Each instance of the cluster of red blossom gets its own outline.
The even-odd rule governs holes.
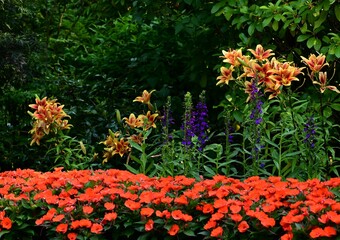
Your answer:
[[[284,181],[279,177],[270,177],[263,179],[257,176],[251,177],[243,181],[223,176],[216,176],[211,179],[197,180],[183,176],[160,178],[151,178],[141,174],[136,175],[129,172],[114,169],[93,171],[89,170],[63,172],[60,168],[52,172],[41,173],[30,170],[19,170],[0,173],[0,210],[5,209],[7,205],[21,206],[18,201],[26,201],[33,205],[40,207],[46,213],[38,217],[35,223],[59,234],[63,234],[73,240],[85,230],[94,234],[101,234],[123,221],[135,219],[131,216],[140,216],[136,224],[143,223],[145,232],[158,231],[163,231],[172,236],[177,236],[190,228],[200,232],[204,231],[212,237],[221,238],[233,231],[236,236],[258,231],[272,231],[275,237],[284,240],[293,239],[294,234],[303,226],[304,232],[312,238],[325,237],[333,238],[340,230],[340,203],[338,197],[331,192],[340,188],[340,178],[334,178],[324,182],[314,179],[301,182],[295,179],[289,178]],[[4,211],[0,212],[0,229],[9,229],[16,224],[15,215],[6,210],[7,218]]]

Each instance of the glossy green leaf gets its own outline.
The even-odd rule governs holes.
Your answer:
[[[273,30],[276,31],[278,30],[279,26],[278,21],[274,21],[272,25]]]
[[[336,5],[334,9],[335,15],[338,21],[340,22],[340,5],[338,5],[340,4]]]
[[[332,109],[330,107],[326,107],[325,109],[324,107],[323,114],[325,118],[329,118],[332,114]]]
[[[340,103],[332,103],[330,106],[331,108],[337,111],[340,111]]]
[[[323,11],[320,15],[320,16],[317,21],[314,22],[314,30],[320,27],[322,23],[326,20],[328,13],[327,11]]]
[[[335,50],[335,56],[338,58],[340,58],[340,46],[337,46]]]
[[[233,9],[229,7],[225,7],[223,11],[223,13],[225,17],[228,21],[230,20],[233,14]]]
[[[304,34],[308,31],[307,22],[306,24],[306,21],[300,29],[301,33]]]
[[[221,1],[219,2],[212,7],[211,12],[213,14],[214,14],[224,7],[226,5],[225,1]]]
[[[265,27],[269,25],[272,20],[273,17],[269,17],[263,20],[265,21],[262,22],[262,26]]]
[[[254,23],[250,25],[249,25],[248,29],[248,33],[250,36],[253,35],[253,34],[255,30],[255,23]]]
[[[303,35],[299,35],[297,38],[297,42],[302,42],[306,40],[312,36],[309,34],[305,34]]]
[[[309,38],[307,42],[307,46],[308,48],[312,48],[316,41],[315,37],[310,37],[312,38]]]
[[[322,44],[320,39],[316,39],[314,43],[314,49],[317,51],[321,50],[320,49]]]

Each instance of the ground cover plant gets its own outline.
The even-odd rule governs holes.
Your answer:
[[[19,170],[0,173],[0,182],[1,206],[5,206],[1,211],[0,218],[1,236],[5,239],[40,239],[188,239],[192,237],[196,239],[300,239],[335,238],[340,230],[340,207],[339,198],[340,178],[333,178],[323,182],[316,179],[301,181],[289,178],[284,181],[279,177],[270,177],[264,180],[257,176],[247,178],[242,181],[225,176],[217,175],[210,179],[197,180],[180,175],[175,177],[151,178],[141,174],[133,174],[127,171],[113,169],[109,170],[82,170],[64,171],[60,167],[51,172],[37,172],[33,170]]]

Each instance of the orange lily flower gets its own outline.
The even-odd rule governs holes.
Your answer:
[[[222,75],[218,77],[217,76],[217,80],[219,80],[216,85],[223,84],[227,84],[227,86],[230,80],[234,80],[233,75],[232,77],[233,70],[234,72],[234,68],[232,65],[229,69],[227,68],[222,66],[220,69]]]
[[[157,119],[158,115],[157,113],[151,114],[151,113],[149,110],[146,115],[141,114],[141,115],[138,116],[138,120],[142,123],[141,126],[146,130],[150,128],[151,127],[155,128],[157,127],[155,123],[156,119]]]
[[[269,96],[269,100],[274,98],[280,94],[281,92],[281,85],[280,83],[276,81],[272,81],[271,83],[267,83],[264,92],[267,93],[267,92],[272,93]]]
[[[266,64],[261,65],[253,61],[249,61],[249,65],[252,67],[244,67],[244,69],[245,73],[240,76],[245,76],[253,78],[257,78],[259,84],[264,83],[270,83],[271,81],[270,77],[273,75],[272,69],[272,65],[268,62],[264,63]]]
[[[143,140],[142,132],[141,134],[140,132],[137,136],[136,134],[131,135],[129,139],[130,139],[136,143],[140,145],[142,144]]]
[[[262,45],[259,44],[257,45],[255,50],[251,49],[248,49],[248,51],[250,51],[255,57],[257,59],[261,61],[268,59],[270,56],[275,55],[272,51],[273,50],[269,49],[265,51]]]
[[[280,83],[281,85],[286,86],[290,86],[292,81],[299,81],[299,80],[294,74],[294,69],[290,68],[286,69],[282,69],[282,68],[278,70],[277,69],[276,74],[270,76],[271,79],[275,81]]]
[[[308,59],[302,56],[301,57],[303,62],[309,67],[312,72],[319,72],[324,66],[329,65],[327,62],[325,64],[325,55],[321,54],[318,56],[313,55],[315,54],[311,54]]]
[[[239,60],[240,59],[245,61],[245,62],[247,61],[247,57],[242,55],[242,49],[235,50],[231,50],[231,48],[228,52],[224,50],[222,50],[223,56],[220,56],[220,57],[225,59],[222,61],[230,64],[235,67],[236,67],[242,64],[241,63]]]
[[[149,92],[146,90],[144,90],[142,94],[142,96],[139,96],[134,99],[133,102],[140,102],[144,104],[148,105],[149,110],[152,110],[153,108],[153,107],[150,101],[151,97],[151,94],[156,90],[151,90],[153,91]]]
[[[129,118],[124,117],[123,120],[125,120],[125,123],[129,125],[132,128],[139,127],[143,126],[143,123],[140,122],[132,112],[129,117]]]
[[[115,149],[113,153],[113,155],[118,154],[122,157],[123,155],[131,150],[129,142],[124,140],[124,138],[121,138],[120,141],[116,142],[115,145]]]
[[[336,88],[338,87],[333,86],[329,86],[325,85],[327,84],[327,72],[319,72],[319,76],[318,80],[320,81],[313,81],[313,84],[320,85],[320,92],[323,93],[327,89],[334,91],[338,93],[340,93],[340,91]]]

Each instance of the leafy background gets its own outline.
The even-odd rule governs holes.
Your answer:
[[[326,54],[332,66],[339,65],[340,49],[339,27],[340,15],[340,7],[337,1],[277,1],[270,3],[266,1],[226,0],[212,2],[203,0],[184,0],[172,1],[150,0],[134,1],[116,0],[108,1],[100,0],[95,2],[83,0],[60,1],[52,0],[42,1],[0,0],[0,78],[1,82],[0,109],[0,171],[18,168],[27,168],[44,169],[44,162],[49,160],[48,150],[41,147],[29,147],[31,120],[27,113],[29,103],[33,102],[35,95],[55,97],[65,105],[65,109],[72,117],[71,122],[74,126],[68,135],[83,140],[85,144],[92,145],[98,152],[103,148],[97,144],[104,139],[108,128],[117,129],[117,109],[124,116],[136,108],[131,99],[138,95],[144,89],[157,89],[156,97],[159,108],[165,104],[167,95],[171,95],[175,118],[179,123],[183,110],[182,96],[189,90],[196,99],[202,90],[206,90],[206,95],[212,132],[225,124],[218,119],[219,109],[213,108],[224,99],[225,89],[215,87],[219,66],[218,57],[223,49],[243,47],[254,48],[259,42],[266,48],[274,49],[278,55],[299,63],[301,54],[307,57],[311,53],[320,52]],[[328,100],[331,107],[325,108],[329,121],[334,123],[339,122],[339,96],[334,96]],[[334,67],[334,76],[332,85],[339,86],[339,70]],[[305,89],[307,93],[312,86],[306,83]]]

